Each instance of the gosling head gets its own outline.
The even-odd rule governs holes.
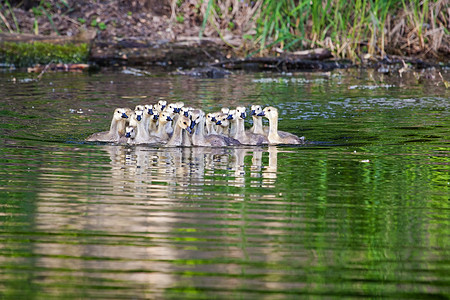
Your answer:
[[[153,111],[153,105],[146,105],[145,104],[144,109],[145,114],[152,116],[154,114]]]
[[[238,118],[245,119],[247,116],[246,112],[246,108],[242,106],[236,108],[236,114]]]
[[[181,108],[184,107],[184,102],[179,101],[181,102],[177,102],[175,103],[176,107],[176,111],[177,109],[176,113],[180,113],[181,112]]]
[[[187,117],[185,116],[180,116],[177,122],[177,124],[181,129],[185,129],[186,130],[190,133],[192,133],[192,131],[190,127],[191,120]]]
[[[262,112],[263,113],[257,114],[260,116],[264,116],[269,119],[272,118],[278,118],[278,110],[274,107],[268,106],[270,107],[265,107]]]
[[[236,120],[236,110],[232,109],[234,110],[229,110],[227,118],[229,120]]]
[[[205,114],[202,110],[196,109],[190,113],[190,118],[191,122],[190,124],[190,128],[193,129],[195,125],[200,123],[200,122],[204,121],[205,115]]]
[[[134,115],[134,119],[138,122],[142,121],[144,113],[144,111],[142,110],[135,110]]]
[[[256,117],[260,116],[257,114],[260,114],[263,110],[261,106],[262,105],[252,105],[251,108],[251,113],[252,117]]]
[[[164,110],[165,112],[174,113],[178,113],[178,108],[176,104],[177,103],[170,103],[170,104],[166,106]]]
[[[218,116],[217,119],[216,125],[219,125],[226,128],[227,127],[229,126],[228,114],[222,114]]]
[[[163,100],[159,100],[157,104],[155,104],[153,108],[159,113],[164,110],[167,105],[167,101]]]
[[[194,109],[190,107],[184,107],[184,106],[180,108],[179,114],[185,116],[185,117],[189,117],[190,116],[190,112]]]
[[[127,126],[126,128],[125,135],[126,138],[130,138],[134,139],[136,135],[136,132],[135,127],[131,126]]]
[[[228,114],[230,110],[228,107],[224,107],[222,108],[221,109],[221,113],[224,114]]]
[[[211,123],[215,124],[217,121],[216,117],[216,113],[210,113],[206,114],[206,123],[209,123],[207,124]]]
[[[165,124],[173,120],[172,117],[172,113],[166,112],[161,112],[159,116],[159,121],[160,125],[163,124]]]
[[[116,108],[114,112],[113,118],[117,121],[123,120],[124,119],[128,119],[130,114],[129,111],[127,115],[127,109],[125,108]]]
[[[144,111],[145,109],[145,105],[136,105],[135,108],[135,112],[137,110]]]

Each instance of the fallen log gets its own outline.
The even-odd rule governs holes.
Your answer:
[[[90,30],[85,31],[81,31],[78,35],[72,36],[59,36],[37,35],[29,34],[7,33],[0,33],[0,43],[3,42],[28,43],[37,42],[55,44],[66,44],[70,43],[76,45],[84,43],[90,45],[96,36],[96,31]]]
[[[286,57],[262,57],[260,58],[248,58],[231,60],[227,60],[212,64],[212,66],[233,70],[243,70],[266,71],[271,71],[284,72],[298,70],[316,70],[327,71],[339,68],[347,68],[351,66],[351,63],[343,61],[324,61]]]

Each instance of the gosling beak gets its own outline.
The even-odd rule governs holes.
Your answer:
[[[153,109],[148,109],[148,113],[149,115],[153,115],[154,113],[153,114]]]
[[[192,129],[189,127],[187,127],[186,129],[190,135],[191,133],[192,135]]]
[[[245,119],[247,117],[246,113],[241,113],[240,117],[241,115],[241,118]]]
[[[252,116],[255,115],[256,115],[256,114],[255,110],[251,110],[251,114]]]
[[[216,125],[221,125],[222,123],[220,120],[216,122]]]
[[[125,135],[125,137],[130,138],[131,137],[131,133],[129,132],[128,131]]]
[[[196,124],[195,121],[191,121],[189,128],[192,129],[193,129]]]
[[[142,117],[140,115],[136,117],[137,121],[141,121]]]
[[[162,105],[161,107],[161,111],[163,111],[166,106],[167,105]]]
[[[266,115],[264,114],[266,113],[262,112],[258,114],[257,115],[257,116],[261,116],[261,117]]]
[[[214,117],[212,117],[211,120],[213,122],[217,122],[217,119]]]
[[[129,117],[124,113],[123,112],[121,117],[126,119]]]
[[[184,114],[184,116],[188,117],[189,116],[188,111],[185,111]]]
[[[227,118],[227,120],[232,120],[233,118],[233,116],[232,115],[228,115]]]
[[[174,120],[169,116],[168,115],[166,119],[168,122]]]
[[[181,112],[181,108],[175,108],[174,111],[174,113],[180,113]]]
[[[154,121],[155,120],[158,120],[159,116],[159,114],[158,116],[157,114],[153,116]]]

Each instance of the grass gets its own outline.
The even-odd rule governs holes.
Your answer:
[[[384,57],[388,52],[403,55],[418,53],[438,53],[443,36],[447,36],[450,28],[448,5],[445,0],[326,0],[319,1],[301,0],[287,0],[227,1],[231,7],[224,7],[224,1],[214,0],[205,0],[201,3],[208,8],[203,10],[204,16],[200,37],[208,22],[215,24],[213,28],[225,28],[219,24],[225,20],[229,22],[228,11],[234,11],[234,6],[240,6],[241,14],[237,13],[231,18],[238,19],[236,23],[243,24],[240,29],[249,28],[254,31],[251,35],[251,40],[257,50],[251,53],[263,55],[273,53],[274,49],[279,52],[322,47],[330,49],[336,58],[347,58],[357,62],[363,57]],[[219,9],[220,13],[212,14],[213,8]],[[242,33],[248,38],[249,33]],[[251,16],[245,15],[252,12]],[[245,19],[243,23],[240,19]]]

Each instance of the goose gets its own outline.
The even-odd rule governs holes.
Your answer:
[[[151,120],[153,117],[154,116],[153,105],[149,104],[145,105],[144,106],[144,113],[145,119],[144,117],[145,123],[145,127],[148,128],[149,133],[151,133],[152,129],[156,130],[156,128],[149,128],[151,127]],[[152,124],[152,125],[156,126],[156,122],[155,124]]]
[[[244,120],[247,116],[245,110],[247,109],[244,107],[237,107],[236,110],[236,132],[234,138],[238,140],[241,144],[253,145],[257,145],[268,144],[269,142],[266,136],[252,133],[251,132],[247,132],[245,131],[245,127]]]
[[[251,114],[253,121],[253,125],[249,130],[249,132],[256,133],[254,134],[268,135],[269,127],[267,126],[263,126],[262,118],[263,117],[258,114],[262,113],[263,109],[262,109],[261,105],[252,105],[251,108]]]
[[[114,112],[109,131],[95,133],[88,137],[85,141],[106,142],[118,142],[121,136],[125,135],[126,120],[130,117],[126,114],[127,110],[126,108],[116,108]]]
[[[185,146],[186,142],[184,139],[186,137],[183,135],[183,131],[191,131],[190,126],[190,119],[184,115],[179,117],[177,122],[172,136],[168,142],[167,142],[166,146]]]
[[[127,126],[126,129],[125,138],[127,139],[126,143],[132,145],[130,144],[135,144],[135,142],[134,140],[136,135],[136,131],[135,127],[131,126]]]
[[[291,133],[278,131],[278,110],[274,107],[268,107],[264,108],[262,113],[258,114],[261,116],[265,116],[269,121],[269,132],[267,137],[270,145],[285,144],[301,144],[305,143],[304,137],[299,137]]]
[[[217,128],[217,134],[227,136],[229,136],[229,129],[230,121],[228,118],[228,114],[221,114],[216,118],[217,120],[216,125],[218,125]]]
[[[217,120],[216,117],[217,113],[210,113],[206,114],[206,130],[207,134],[217,134],[216,129],[216,124]]]
[[[180,112],[184,106],[184,103],[182,102],[175,102],[177,103],[169,104],[168,107],[168,112],[169,112],[171,117],[173,120],[172,125],[171,127],[167,126],[166,129],[167,129],[169,134],[171,135],[173,133],[173,129],[178,119],[178,116],[181,114],[185,114]],[[167,111],[167,106],[166,109]]]
[[[168,112],[162,112],[159,116],[159,123],[158,128],[155,134],[158,137],[163,141],[167,142],[173,134],[173,130],[171,124],[173,120],[172,118],[172,114]]]
[[[236,110],[234,109],[230,109],[228,114],[227,118],[230,122],[229,136],[232,137],[234,137],[236,133]]]
[[[158,121],[160,112],[159,112],[156,110],[152,110],[152,115],[149,119],[148,124],[149,125],[145,127],[148,129],[149,134],[153,134],[157,131],[158,127]]]
[[[161,139],[155,136],[150,135],[148,130],[145,126],[144,113],[144,111],[136,110],[134,115],[133,118],[137,124],[136,129],[136,135],[134,139],[135,144],[152,144],[161,142]]]
[[[191,107],[184,107],[184,106],[180,108],[180,110],[179,114],[185,117],[190,118],[190,113],[195,109]],[[185,131],[184,130],[182,134],[183,136],[183,146],[191,146],[191,139],[187,132]]]
[[[205,134],[205,124],[206,120],[205,113],[201,110],[194,110],[191,114],[191,119],[190,128],[195,130],[191,137],[193,146],[203,146],[220,147],[232,145],[240,145],[239,141],[232,138],[221,135],[211,134]]]

